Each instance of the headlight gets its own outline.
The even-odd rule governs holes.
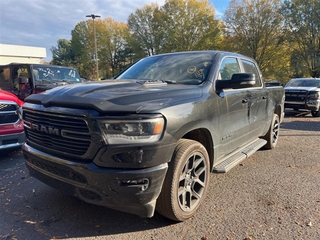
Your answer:
[[[154,118],[152,119],[126,120],[123,119],[119,120],[99,120],[99,124],[105,138],[106,144],[125,144],[148,143],[152,143],[157,141],[161,138],[164,128],[164,118]]]
[[[309,96],[308,94],[309,99],[320,99],[320,93],[318,92],[309,92]]]

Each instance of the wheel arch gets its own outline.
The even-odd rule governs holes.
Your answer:
[[[284,109],[281,105],[277,105],[275,108],[274,113],[278,115],[280,120],[280,124],[283,120],[284,116]]]
[[[182,136],[182,138],[187,139],[193,140],[197,141],[203,145],[207,151],[209,156],[210,165],[210,169],[212,169],[214,158],[214,152],[213,148],[214,144],[209,130],[204,128],[197,128],[199,129],[194,129]]]

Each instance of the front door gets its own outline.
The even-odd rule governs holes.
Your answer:
[[[251,97],[249,89],[231,89],[229,90],[225,90],[219,93],[219,111],[220,115],[219,130],[219,134],[220,138],[219,143],[218,160],[233,151],[238,147],[246,143],[246,136],[249,130],[249,121],[250,99]],[[221,62],[219,70],[219,75],[217,81],[222,80],[231,80],[232,75],[235,73],[240,73],[241,69],[237,58],[233,57],[225,57]]]

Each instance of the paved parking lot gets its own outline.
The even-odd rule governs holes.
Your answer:
[[[195,217],[183,223],[174,223],[157,214],[152,219],[145,219],[132,215],[85,203],[70,196],[61,193],[45,185],[28,175],[20,150],[10,154],[0,153],[0,240],[5,239],[37,240],[48,239],[208,239],[272,239],[283,240],[292,239],[315,240],[320,239],[320,161],[319,153],[320,147],[320,118],[312,118],[310,114],[300,114],[293,112],[287,114],[285,120],[282,124],[281,134],[277,148],[270,151],[259,151],[226,174],[211,174],[210,187],[205,203]]]

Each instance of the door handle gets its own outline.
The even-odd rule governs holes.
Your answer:
[[[267,96],[263,96],[262,98],[263,100],[267,99]]]
[[[244,99],[243,98],[242,103],[248,103],[248,99]]]

